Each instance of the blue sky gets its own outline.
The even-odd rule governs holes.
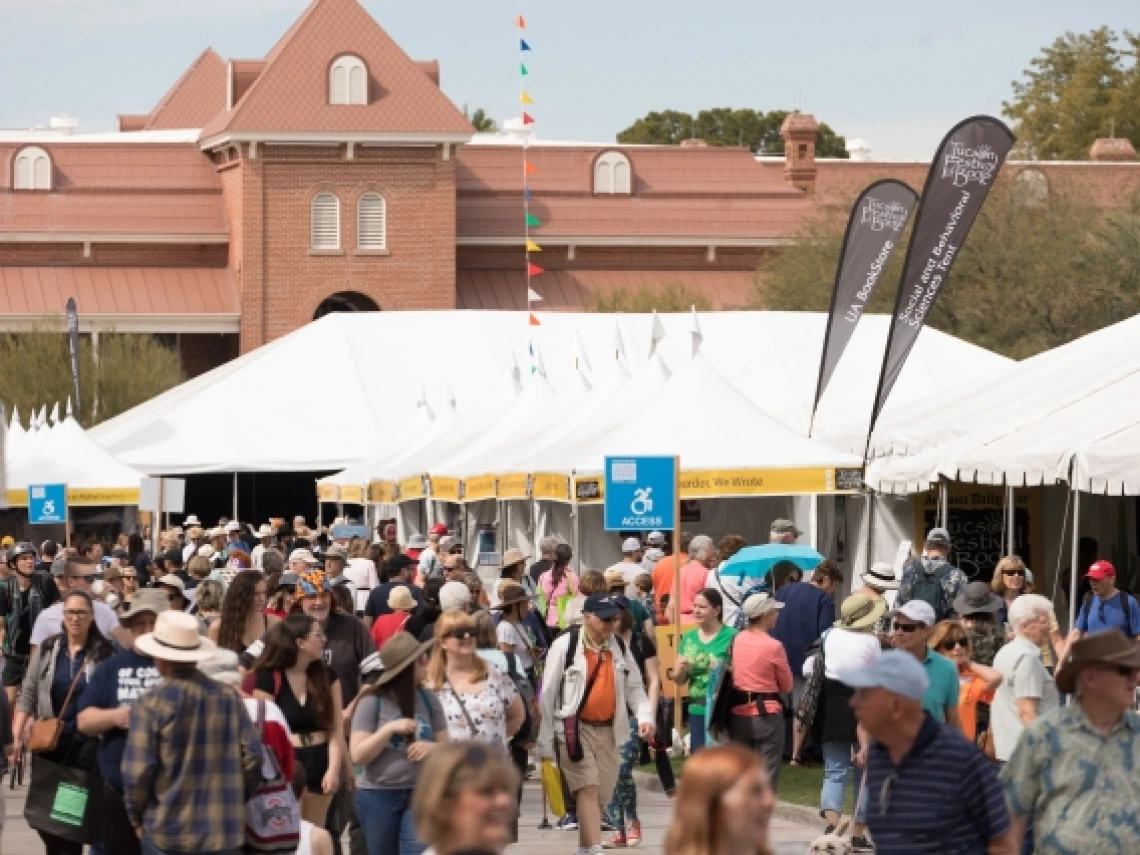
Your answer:
[[[671,108],[694,112],[707,107],[800,108],[847,136],[867,139],[875,157],[928,158],[945,130],[967,114],[999,113],[1011,85],[1041,47],[1066,31],[1135,25],[1135,1],[994,0],[950,5],[898,0],[818,0],[813,4],[749,0],[521,0],[531,46],[529,86],[541,138],[606,141],[649,110]],[[0,128],[30,127],[63,112],[80,118],[82,131],[112,130],[116,113],[146,112],[206,44],[225,57],[262,57],[305,7],[306,0],[0,0],[0,31],[6,35],[0,58]],[[364,5],[414,59],[440,59],[444,91],[459,105],[484,106],[496,120],[518,114],[515,16],[521,4],[511,0],[364,0]]]

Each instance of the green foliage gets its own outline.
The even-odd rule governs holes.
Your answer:
[[[1086,160],[1094,140],[1112,135],[1128,138],[1140,149],[1140,68],[1136,62],[1140,50],[1140,36],[1126,31],[1120,36],[1107,26],[1083,34],[1067,33],[1042,50],[1024,73],[1024,80],[1013,82],[1014,99],[1003,103],[1003,113],[1015,123],[1014,131],[1020,139],[1013,155],[1037,159]]]
[[[476,131],[482,133],[493,133],[498,130],[497,125],[493,118],[487,115],[484,108],[477,108],[473,114],[469,114],[467,106],[464,104],[464,115],[470,122]]]
[[[681,281],[666,282],[659,290],[643,286],[631,291],[625,288],[594,292],[591,310],[600,313],[643,313],[656,311],[663,313],[688,311],[694,306],[699,311],[708,311],[712,309],[711,301],[703,292]]]
[[[719,107],[700,111],[695,117],[685,112],[671,110],[651,112],[617,135],[617,142],[628,144],[680,145],[684,140],[691,138],[703,139],[710,146],[745,146],[755,153],[782,155],[784,151],[784,141],[780,134],[780,128],[789,111],[777,110],[766,113],[748,108],[738,109]],[[817,136],[817,157],[848,158],[844,140],[825,124],[821,124]]]
[[[183,379],[178,353],[150,335],[105,333],[100,335],[97,362],[90,335],[81,335],[80,340],[81,422],[88,427],[119,414],[180,383]],[[58,401],[62,408],[68,398],[74,398],[67,334],[54,331],[51,319],[47,319],[31,332],[0,334],[0,385],[3,401],[9,413],[16,406],[25,424],[33,411],[45,405],[50,409]]]
[[[1020,359],[1064,343],[1140,312],[1140,200],[1131,200],[1128,206],[1105,213],[1081,186],[1055,187],[1045,199],[1029,202],[1018,183],[1004,180],[993,189],[957,258],[948,283],[927,318],[932,326],[1007,356]],[[764,266],[753,304],[774,310],[827,311],[848,210],[832,206],[806,226],[797,242]],[[907,246],[900,244],[868,308],[873,312],[892,312]]]

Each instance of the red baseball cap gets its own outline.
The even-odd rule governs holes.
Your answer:
[[[444,535],[448,534],[449,530],[448,526],[443,523],[436,523],[429,528],[429,533],[435,535]]]
[[[1090,579],[1099,580],[1109,577],[1116,577],[1116,571],[1113,565],[1109,562],[1105,560],[1098,560],[1091,565],[1088,571],[1085,575]]]

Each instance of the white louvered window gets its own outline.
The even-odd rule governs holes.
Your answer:
[[[386,249],[386,203],[384,198],[376,193],[366,193],[360,197],[358,205],[358,229],[357,248],[365,250],[381,250]]]
[[[619,152],[610,151],[604,153],[596,160],[594,168],[594,193],[602,195],[630,195],[632,185],[631,168],[628,158]]]
[[[340,207],[338,198],[333,193],[321,192],[314,197],[312,203],[311,247],[315,250],[335,250],[340,248]]]
[[[50,157],[44,150],[37,147],[30,147],[20,151],[15,159],[13,188],[17,190],[40,190],[47,191],[52,189],[52,167]]]
[[[330,78],[329,103],[333,105],[364,105],[368,103],[367,80],[367,70],[362,60],[355,56],[347,55],[335,60],[330,69]]]

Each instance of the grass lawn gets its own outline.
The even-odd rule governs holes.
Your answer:
[[[817,765],[810,767],[794,767],[786,763],[781,768],[777,797],[781,801],[814,808],[818,808],[823,776],[822,765]],[[678,779],[683,775],[684,758],[672,758],[671,764]],[[656,768],[651,764],[638,767],[639,771],[652,775],[656,774]],[[852,795],[848,794],[845,813],[850,816]]]

